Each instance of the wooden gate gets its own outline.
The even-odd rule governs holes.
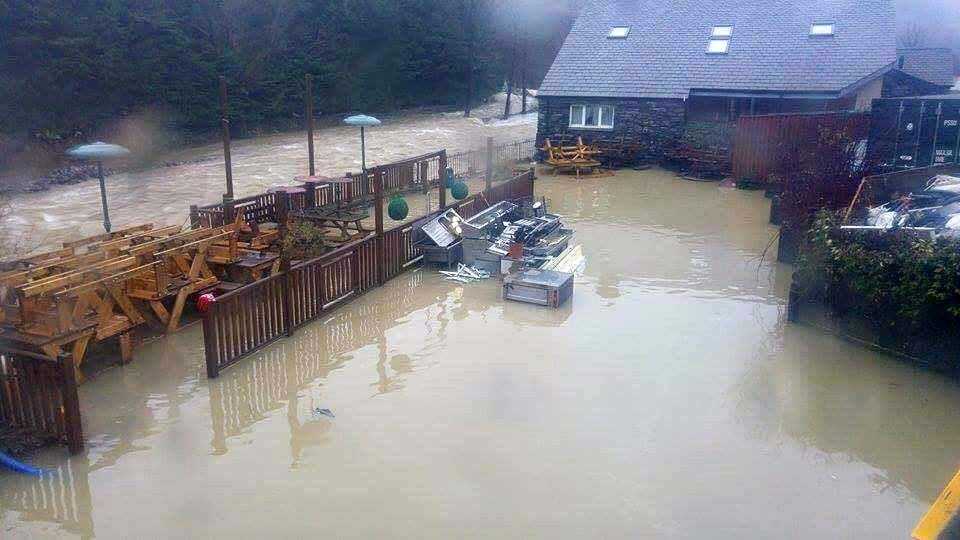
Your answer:
[[[741,116],[737,122],[732,152],[733,174],[736,180],[751,180],[767,182],[770,176],[783,172],[783,166],[802,147],[815,145],[823,134],[843,132],[848,140],[865,140],[869,131],[870,113],[827,112],[816,113]]]

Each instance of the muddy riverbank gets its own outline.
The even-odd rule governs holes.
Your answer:
[[[80,388],[89,450],[76,458],[57,448],[36,454],[31,461],[57,472],[44,481],[0,473],[0,529],[6,537],[295,537],[319,534],[341,538],[397,537],[546,538],[904,538],[955,471],[960,429],[951,421],[960,405],[958,384],[811,329],[784,323],[790,269],[761,257],[775,230],[767,224],[768,202],[762,194],[685,181],[657,169],[578,181],[565,177],[540,177],[536,189],[577,233],[589,262],[570,303],[558,311],[501,301],[496,281],[456,286],[427,268],[408,273],[247,359],[210,382],[204,374],[200,327],[142,346],[134,363],[109,370]]]

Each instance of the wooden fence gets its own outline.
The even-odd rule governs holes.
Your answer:
[[[416,224],[438,214],[434,213],[405,223],[388,231],[372,235],[326,254],[316,259],[295,265],[287,270],[233,291],[217,298],[209,307],[203,318],[204,344],[208,378],[217,378],[221,370],[282,337],[291,335],[294,330],[317,319],[322,315],[380,285],[419,263],[423,257],[412,241]],[[468,217],[485,208],[501,201],[533,196],[534,175],[532,170],[454,205]],[[382,198],[377,205],[379,216],[378,222],[382,223]]]
[[[799,148],[815,145],[825,130],[834,132],[845,131],[850,140],[866,139],[870,122],[870,113],[827,112],[823,113],[743,116],[738,118],[732,151],[733,173],[735,179],[740,180],[748,179],[766,182],[771,175],[783,172],[782,165],[791,162],[791,158]]]
[[[287,408],[291,425],[291,448],[308,435],[305,426],[300,426],[296,413],[305,396],[303,390],[314,381],[323,378],[346,362],[350,356],[344,354],[359,347],[374,345],[379,349],[379,359],[371,374],[378,380],[378,386],[389,386],[393,380],[388,374],[385,329],[378,323],[377,318],[390,313],[389,321],[398,318],[412,310],[424,308],[435,301],[428,296],[412,294],[422,283],[423,274],[411,273],[399,278],[403,285],[395,285],[383,291],[379,302],[374,303],[366,302],[351,309],[324,318],[324,324],[310,325],[297,331],[297,343],[295,347],[274,347],[253,356],[241,377],[221,377],[209,384],[209,396],[213,434],[212,445],[216,454],[221,455],[229,452],[228,439],[246,432],[254,424],[267,418],[271,411]],[[283,359],[286,354],[294,355],[288,362]]]
[[[346,205],[372,201],[375,196],[373,179],[382,175],[384,192],[388,194],[426,190],[439,185],[440,172],[446,157],[446,151],[440,151],[369,169],[368,173],[348,174],[351,182],[335,190],[323,185],[315,190],[289,195],[289,211],[297,211],[309,206],[325,206],[338,203]],[[191,207],[191,220],[194,225],[209,227],[220,227],[232,220],[224,220],[225,212],[234,210],[243,213],[244,221],[250,224],[256,223],[277,222],[279,218],[278,193],[264,193],[235,200],[233,202]]]
[[[42,439],[66,443],[72,454],[83,451],[83,437],[76,376],[72,357],[68,355],[55,359],[37,354],[9,349],[0,349],[0,425],[28,432]]]

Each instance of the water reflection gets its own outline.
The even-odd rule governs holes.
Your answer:
[[[429,536],[418,524],[438,525],[436,536],[466,528],[491,536],[535,536],[549,522],[557,536],[648,537],[746,536],[775,537],[792,526],[798,537],[823,536],[828,527],[838,536],[889,537],[907,530],[955,469],[960,432],[952,421],[960,402],[957,384],[808,329],[784,325],[782,304],[790,270],[760,259],[772,232],[764,224],[767,202],[755,193],[725,192],[715,186],[678,181],[658,170],[597,180],[543,179],[537,186],[576,230],[590,261],[570,303],[557,310],[503,301],[497,280],[457,286],[427,268],[407,273],[237,364],[212,382],[204,377],[199,326],[139,348],[134,364],[107,371],[83,387],[82,401],[90,444],[86,456],[68,461],[60,450],[39,454],[37,464],[63,470],[52,483],[0,474],[0,507],[18,533],[48,532],[52,522],[62,535],[94,536],[114,537],[129,533],[129,523],[137,522],[147,536],[303,535],[302,514],[321,511],[335,535],[357,537],[384,535]],[[214,504],[230,509],[213,523],[199,510]],[[254,522],[236,510],[244,504],[265,509]],[[163,491],[144,489],[144,479],[162,478]],[[378,516],[372,520],[354,520],[356,514]]]
[[[89,478],[89,466],[84,458],[76,458],[47,469],[48,473],[39,478],[2,471],[2,484],[3,488],[0,492],[0,509],[18,513],[18,519],[27,522],[57,523],[62,531],[84,539],[95,537],[92,513],[92,505]],[[0,530],[9,530],[3,523],[0,518]]]
[[[817,452],[825,462],[842,461],[868,463],[877,470],[869,475],[875,492],[892,491],[899,498],[915,497],[928,505],[938,496],[943,486],[960,465],[956,452],[960,445],[960,431],[953,428],[956,410],[960,409],[960,399],[955,382],[940,375],[922,370],[888,357],[873,354],[853,344],[825,336],[815,329],[785,324],[771,333],[731,391],[735,405],[731,411],[737,422],[749,430],[751,436],[773,443],[792,443]]]
[[[778,272],[767,250],[776,230],[768,225],[763,203],[758,204],[758,194],[720,188],[716,184],[687,181],[661,169],[639,174],[577,181],[562,177],[543,177],[538,187],[548,197],[551,211],[564,215],[569,225],[577,230],[577,237],[590,263],[586,273],[598,294],[612,307],[623,294],[644,292],[682,294],[705,298],[731,298],[773,304],[780,302],[781,282],[789,279],[786,272]]]

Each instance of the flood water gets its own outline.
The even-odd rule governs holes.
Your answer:
[[[163,162],[191,162],[184,165],[114,175],[107,178],[108,203],[114,230],[149,222],[159,225],[181,224],[187,222],[190,204],[205,205],[220,202],[226,189],[222,144],[209,145],[181,150],[162,157]],[[513,116],[506,120],[489,120],[502,112],[503,95],[475,110],[472,118],[464,118],[461,112],[426,113],[414,111],[382,117],[383,125],[366,130],[367,166],[385,164],[444,149],[451,153],[482,148],[488,135],[494,137],[496,144],[533,139],[536,134],[537,112]],[[20,195],[12,199],[10,216],[0,226],[0,233],[26,237],[25,244],[32,248],[55,246],[62,242],[103,233],[99,185],[96,180],[89,180],[79,184],[53,187],[47,191]],[[234,186],[236,198],[262,193],[271,187],[295,184],[294,177],[308,173],[307,140],[305,131],[233,141],[232,153]],[[339,125],[318,128],[315,133],[316,171],[320,175],[335,176],[361,171],[361,149],[359,129]]]
[[[589,261],[569,304],[558,310],[501,301],[497,282],[456,286],[426,268],[407,273],[237,365],[212,382],[203,374],[201,332],[197,326],[138,348],[133,365],[108,370],[80,388],[89,451],[69,460],[60,448],[42,452],[31,460],[59,472],[41,481],[0,471],[0,536],[17,537],[89,537],[584,538],[904,538],[958,467],[960,390],[954,382],[821,333],[783,322],[789,270],[761,257],[774,230],[766,224],[769,203],[760,193],[731,190],[653,170],[588,180],[541,176],[536,187],[575,230]]]

